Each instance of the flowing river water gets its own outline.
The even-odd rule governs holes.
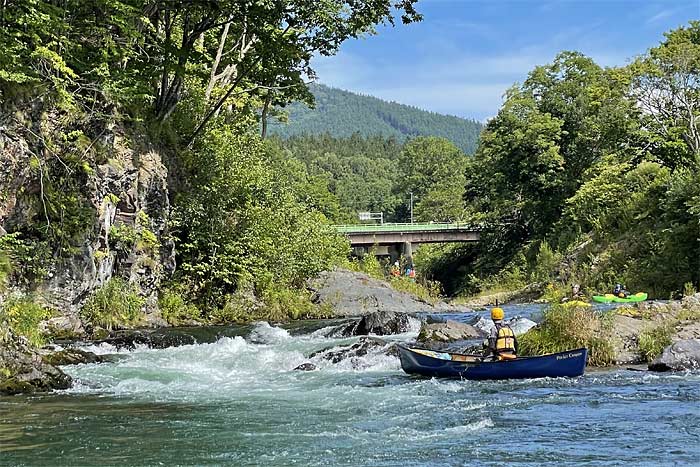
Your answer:
[[[351,343],[354,339],[323,338],[323,333],[276,327],[261,323],[234,331],[212,342],[157,350],[144,348],[121,352],[105,346],[88,349],[102,353],[117,353],[112,363],[75,365],[63,368],[78,381],[71,390],[36,396],[0,397],[0,465],[150,466],[155,465],[445,466],[469,465],[576,466],[698,465],[700,457],[700,374],[659,374],[621,369],[589,370],[581,378],[480,382],[415,378],[402,373],[398,358],[378,352],[336,363],[306,357],[314,350]],[[310,373],[291,369],[310,360],[320,368]],[[511,313],[530,314],[532,307],[506,309]],[[415,331],[392,339],[409,340],[415,337]]]

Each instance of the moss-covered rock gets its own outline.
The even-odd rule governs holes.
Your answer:
[[[15,335],[12,331],[5,329],[0,335],[0,394],[11,394],[41,392],[57,389],[65,389],[71,386],[72,379],[58,368],[44,362],[41,355],[23,338]]]

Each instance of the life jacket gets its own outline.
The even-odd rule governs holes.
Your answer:
[[[497,333],[495,347],[496,354],[510,353],[515,354],[517,350],[517,343],[515,335],[513,331],[510,327],[506,325],[497,326]]]

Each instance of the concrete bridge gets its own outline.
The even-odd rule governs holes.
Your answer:
[[[388,224],[336,225],[336,229],[347,236],[356,254],[362,255],[374,247],[376,255],[382,256],[389,255],[394,260],[402,254],[410,263],[412,260],[412,246],[427,243],[467,242],[477,242],[480,237],[480,229],[468,224],[458,223],[427,223],[423,224],[411,223],[390,223]]]

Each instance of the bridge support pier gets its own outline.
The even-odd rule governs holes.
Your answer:
[[[406,265],[413,267],[412,246],[411,242],[407,241],[403,243],[403,256],[405,260]]]

